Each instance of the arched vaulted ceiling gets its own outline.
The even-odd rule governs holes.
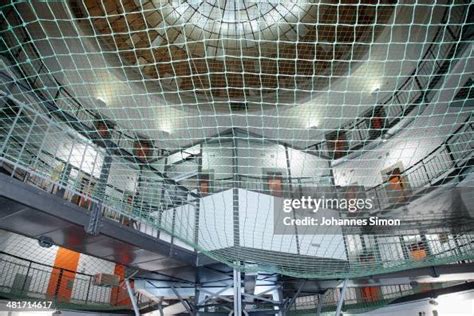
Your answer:
[[[318,91],[324,91],[329,84],[355,67],[392,15],[394,4],[393,0],[373,1],[312,1],[278,0],[271,1],[251,0],[232,1],[218,0],[197,1],[193,0],[107,1],[90,0],[74,4],[82,9],[77,11],[82,29],[99,37],[103,49],[115,53],[116,61],[123,65],[129,78],[144,79],[147,90],[162,92],[168,103],[183,103],[183,99],[189,102],[221,104],[227,108],[229,103],[239,104],[242,110],[297,103]]]

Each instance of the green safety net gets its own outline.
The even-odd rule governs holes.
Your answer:
[[[66,310],[117,311],[127,311],[131,309],[131,304],[124,284],[118,284],[114,286],[104,286],[98,282],[96,277],[97,273],[110,274],[114,273],[115,263],[83,254],[77,254],[76,262],[71,251],[63,256],[63,265],[59,266],[55,259],[59,246],[43,247],[38,246],[38,240],[2,230],[0,230],[0,294],[4,299],[8,298],[10,305],[5,308],[33,312],[44,311],[42,312],[53,311],[59,308]],[[140,308],[145,308],[155,303],[148,298],[143,296],[138,296],[138,304]],[[128,269],[127,275],[134,273],[137,269]],[[73,263],[77,264],[77,269],[72,271]]]
[[[344,297],[344,303],[342,309],[343,313],[351,315],[358,314],[363,315],[380,308],[389,306],[391,304],[402,304],[407,302],[409,298],[419,297],[418,304],[420,304],[420,300],[426,300],[428,304],[430,299],[422,296],[431,291],[435,292],[440,290],[453,289],[463,282],[450,281],[452,282],[441,282],[417,284],[413,286],[406,284],[378,286],[354,287],[348,287]],[[320,315],[334,315],[340,296],[340,289],[331,289],[320,295],[310,295],[297,298],[295,304],[288,312],[289,315],[313,315],[317,312],[319,303],[321,304]],[[435,309],[438,304],[435,297],[430,303],[433,304]]]
[[[160,0],[48,1],[14,1],[1,5],[1,60],[0,157],[2,171],[91,211],[98,208],[105,217],[167,242],[246,271],[276,272],[292,276],[318,278],[355,277],[411,268],[474,259],[472,222],[449,212],[458,209],[469,213],[469,190],[473,185],[471,173],[473,147],[472,8],[471,1],[439,1],[432,3],[386,1],[249,0],[231,1]],[[277,208],[284,198],[323,193],[340,198],[355,196],[373,199],[371,215],[402,219],[402,226],[376,229],[317,227],[313,229],[292,224],[280,230],[274,225],[280,213]],[[362,214],[339,210],[335,214],[344,219],[362,218]],[[446,207],[433,197],[445,197],[451,204]],[[445,222],[446,209],[451,217]]]
[[[40,309],[63,309],[103,311],[125,311],[131,308],[124,285],[110,287],[100,286],[91,271],[99,271],[103,273],[111,272],[115,264],[101,259],[82,254],[78,268],[73,277],[68,269],[58,267],[48,263],[59,247],[55,246],[47,248],[37,246],[37,240],[9,232],[0,230],[0,270],[2,277],[0,281],[0,292],[3,297],[15,300],[15,304],[23,304],[28,301],[32,304],[45,304],[44,308],[34,307]],[[347,286],[344,297],[343,313],[362,314],[388,305],[401,303],[415,297],[422,299],[421,295],[433,294],[437,291],[449,289],[459,290],[459,286],[465,285],[464,281],[427,282],[404,284],[405,280],[401,279],[401,284],[394,283],[389,285],[372,284],[372,283],[353,285]],[[341,295],[341,288],[331,288],[318,295],[311,295],[305,294],[297,297],[287,312],[290,315],[314,315],[321,304],[321,315],[334,314]],[[74,284],[71,298],[66,299],[57,293],[52,295],[50,291],[51,285],[58,282],[59,275],[66,278]],[[154,305],[154,301],[143,295],[138,295],[138,304],[141,309]],[[273,304],[262,300],[254,303],[253,307],[258,310],[273,309]],[[218,305],[212,312],[226,312],[224,306]],[[127,274],[134,275],[134,269],[129,269]],[[18,283],[18,275],[27,276],[22,279]]]

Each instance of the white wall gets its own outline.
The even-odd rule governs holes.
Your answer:
[[[404,260],[404,258],[402,246],[398,237],[378,237],[379,252],[384,268],[388,268],[399,265],[401,260]]]
[[[138,178],[139,170],[130,167],[129,163],[118,159],[114,159],[111,166],[109,175],[108,180],[108,184],[109,184],[121,190],[134,192]]]
[[[234,242],[233,207],[233,190],[232,189],[200,199],[199,224],[199,245],[207,250],[214,250],[233,246]]]
[[[240,246],[258,249],[275,251],[297,254],[297,246],[296,237],[294,233],[294,227],[289,227],[288,235],[274,235],[274,203],[275,197],[250,191],[239,189],[239,218],[240,240]]]
[[[174,235],[179,236],[182,240],[175,238],[173,239],[173,243],[180,247],[190,250],[195,250],[189,243],[194,243],[196,209],[192,204],[187,204],[173,209],[169,209],[162,212],[160,227],[171,232],[174,228]],[[172,236],[164,231],[160,230],[159,238],[167,242],[171,242]],[[211,216],[212,211],[207,209],[207,216]],[[173,226],[173,216],[175,216],[174,227]],[[158,217],[159,215],[155,213],[153,216]],[[200,229],[204,229],[203,225]]]
[[[43,150],[64,161],[68,162],[73,166],[89,174],[92,174],[94,177],[99,178],[103,161],[104,154],[102,149],[100,149],[95,145],[78,135],[75,135],[74,139],[66,134],[58,128],[54,126],[45,137],[47,141],[42,145]]]
[[[228,141],[220,143],[204,144],[203,146],[202,169],[205,170],[214,170],[214,179],[231,178],[233,169],[233,157],[232,142]]]
[[[364,313],[364,315],[385,316],[398,316],[402,315],[425,316],[434,316],[433,312],[435,306],[429,304],[429,300],[421,300],[423,301],[418,301],[402,304],[391,305],[377,309],[376,310]],[[357,315],[355,314],[345,313],[343,315]]]
[[[42,294],[46,294],[51,273],[59,246],[53,246],[49,248],[40,247],[36,239],[29,238],[16,234],[0,230],[0,251],[26,259],[24,260],[13,258],[9,256],[0,256],[4,260],[0,260],[0,269],[1,273],[0,282],[0,291],[2,285],[9,289],[13,284],[16,273],[26,274],[28,267],[28,260],[32,260],[40,264],[33,264],[28,274],[33,277],[27,291]],[[89,256],[84,254],[80,254],[77,272],[92,275],[99,273],[103,273],[114,274],[115,263]],[[85,300],[89,278],[80,274],[76,274],[73,287],[71,300]],[[109,303],[111,290],[110,288],[95,286],[91,285],[89,298],[96,302]],[[7,260],[16,264],[10,264],[4,261]]]
[[[181,238],[189,242],[194,242],[195,226],[195,207],[191,205],[184,205],[176,208],[176,217],[175,234]],[[192,250],[193,248],[187,244],[179,240],[175,239],[175,244],[181,247]]]
[[[43,248],[39,246],[37,240],[28,238],[15,234],[3,231],[0,231],[0,250],[9,254],[24,258],[27,260],[33,260],[47,266],[37,265],[32,265],[32,269],[29,274],[33,276],[32,280],[29,287],[29,291],[37,293],[46,293],[50,275],[55,258],[58,247],[54,246],[50,248]],[[0,260],[0,269],[2,276],[0,279],[0,285],[7,287],[12,287],[17,273],[27,275],[28,263],[29,262],[7,256],[7,257],[0,256],[11,263]]]
[[[102,260],[87,255],[81,254],[79,260],[77,272],[89,274],[93,275],[97,273],[101,273],[114,274],[115,263]],[[91,285],[89,291],[89,299],[95,302],[110,303],[111,288]],[[76,278],[74,282],[71,299],[76,299],[84,301],[86,298],[87,292],[87,288],[89,284],[88,279],[86,279],[80,275],[76,275]]]
[[[318,183],[318,178],[330,175],[329,162],[328,160],[309,154],[303,152],[299,150],[288,148],[289,159],[290,163],[291,175],[293,177],[312,177],[316,179],[312,180],[316,183]]]
[[[467,107],[459,114],[460,108],[450,108],[449,105],[459,89],[470,76],[474,69],[474,64],[469,56],[472,50],[472,44],[470,49],[468,48],[463,56],[444,80],[442,85],[434,96],[432,102],[421,113],[417,108],[413,111],[417,115],[411,123],[404,127],[385,143],[381,143],[375,148],[363,151],[360,156],[344,158],[336,162],[333,171],[336,184],[341,185],[357,184],[371,187],[383,182],[381,171],[399,162],[403,164],[405,169],[418,162],[446,140],[465,119],[471,111]]]
[[[275,197],[268,195],[239,189],[239,215],[240,245],[244,247],[288,253],[298,254],[297,247],[296,233],[293,225],[289,226],[285,234],[275,234],[274,227],[274,221],[279,219],[275,219],[275,203],[280,203],[281,198]],[[312,256],[343,260],[347,260],[343,237],[341,230],[335,228],[333,232],[326,234],[301,234],[305,231],[305,227],[298,227],[298,236],[301,255]]]
[[[283,176],[287,177],[287,163],[285,150],[282,145],[253,141],[238,140],[238,173],[240,174],[249,176],[260,177],[265,174],[264,169],[270,169],[282,172]]]

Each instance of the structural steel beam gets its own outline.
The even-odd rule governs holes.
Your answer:
[[[316,315],[319,316],[321,315],[322,307],[323,303],[322,302],[322,295],[320,294],[317,295],[318,299],[318,303]]]
[[[334,315],[339,316],[341,315],[341,313],[343,304],[346,290],[347,288],[347,284],[348,280],[346,278],[343,283],[343,285],[340,294],[340,298],[337,305],[336,314]]]
[[[181,303],[185,308],[190,315],[193,315],[193,310],[188,301],[181,296],[180,294],[172,284],[171,289],[175,294],[178,298]]]
[[[241,282],[241,274],[239,270],[238,269],[234,269],[233,273],[234,277],[234,312],[234,316],[241,316],[242,314],[242,303]]]
[[[295,302],[301,292],[301,291],[306,283],[306,280],[303,280],[299,286],[298,289],[295,294],[290,300],[287,304],[285,308],[285,312],[289,312],[288,311]]]
[[[140,316],[140,314],[136,299],[132,288],[131,287],[128,279],[125,279],[125,283],[127,290],[129,296],[132,304],[135,315],[136,316]]]
[[[69,234],[73,233],[83,240],[84,244],[76,245],[82,249],[74,249],[73,245],[66,244],[69,239],[54,240],[57,244],[84,253],[84,247],[92,251],[88,254],[100,257],[106,252],[108,256],[118,251],[119,246],[123,248],[119,250],[123,254],[124,249],[132,251],[138,250],[142,251],[149,251],[155,254],[160,261],[174,259],[180,262],[180,265],[187,264],[193,266],[196,262],[196,254],[190,251],[178,247],[134,229],[127,227],[108,219],[103,219],[99,231],[99,235],[92,238],[80,233],[84,232],[83,227],[89,224],[89,215],[85,209],[67,201],[60,197],[46,192],[35,187],[8,176],[0,173],[0,198],[19,207],[6,207],[6,203],[0,203],[0,219],[8,217],[8,221],[0,221],[0,228],[34,238],[39,236],[35,234],[52,234],[56,232],[58,236],[65,233]],[[98,249],[95,254],[93,244],[108,239],[111,249]],[[35,228],[35,232],[24,229],[29,225]],[[38,223],[47,223],[47,225],[39,226]],[[120,257],[117,252],[117,258],[120,263]],[[134,254],[137,263],[138,257]],[[131,264],[128,262],[123,264]]]

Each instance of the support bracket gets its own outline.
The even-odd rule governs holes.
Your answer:
[[[85,228],[86,233],[96,236],[99,234],[102,218],[101,208],[101,204],[97,203],[94,203],[92,209],[90,213],[89,221],[86,227]]]

